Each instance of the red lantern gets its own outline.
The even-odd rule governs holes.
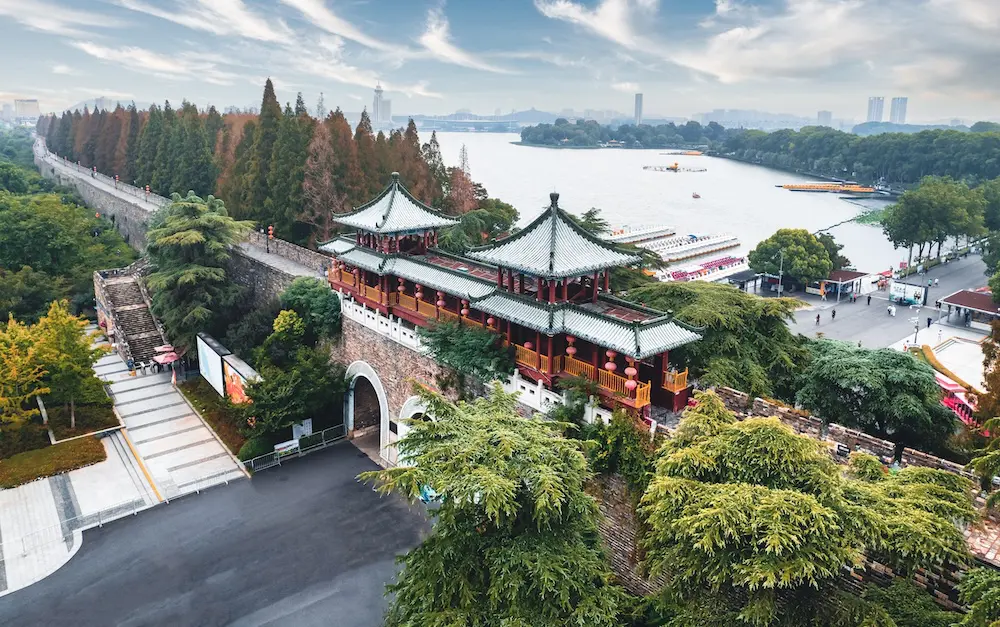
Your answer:
[[[567,355],[571,356],[571,357],[577,353],[577,350],[575,346],[569,345],[566,349],[566,351]]]
[[[419,300],[421,300],[423,297],[423,292],[418,290],[418,291],[415,292],[415,298]]]
[[[446,306],[446,301],[442,299],[437,301],[437,306],[442,308]]]
[[[616,356],[616,352],[613,350],[611,350],[610,349],[606,351],[606,356],[607,356],[609,360],[613,360]]]
[[[637,374],[637,369],[630,365],[624,371],[625,374],[629,377],[635,377]]]
[[[625,388],[631,391],[636,389],[638,385],[637,381],[633,380],[634,379],[630,379],[625,382]]]
[[[496,322],[494,318],[493,317],[489,317],[487,320],[487,325],[492,327],[495,323]]]
[[[461,315],[464,316],[468,316],[470,312],[471,311],[467,308],[463,308],[462,310],[461,308]]]
[[[397,291],[401,293],[405,293],[405,286],[401,284],[397,287]]]
[[[525,342],[524,347],[524,348],[528,350],[532,350],[533,348],[533,343],[529,341],[530,342]]]
[[[605,365],[605,369],[609,371],[609,372],[613,372],[616,370],[617,366],[613,361],[608,361]]]

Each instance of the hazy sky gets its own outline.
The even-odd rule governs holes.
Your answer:
[[[633,91],[643,91],[647,115],[687,116],[715,108],[748,108],[808,115],[827,108],[837,117],[863,119],[869,94],[887,97],[909,95],[909,121],[1000,118],[1000,0],[447,0],[0,0],[0,100],[37,96],[44,110],[55,110],[98,95],[149,102],[188,99],[200,105],[258,105],[264,77],[272,76],[282,103],[302,91],[311,108],[322,90],[327,106],[355,110],[370,104],[374,83],[380,79],[395,113],[447,113],[463,107],[482,113],[534,107],[558,112],[561,108],[631,110]]]

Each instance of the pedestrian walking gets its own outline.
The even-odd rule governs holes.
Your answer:
[[[820,315],[821,314],[817,313],[815,320],[817,327],[820,323]]]
[[[926,320],[927,324],[927,328],[929,329],[932,323],[932,317],[928,317]]]
[[[836,314],[836,310],[834,309],[832,310],[831,311],[831,319],[834,320],[835,320]]]
[[[867,297],[867,306],[870,306],[872,298],[870,294]]]
[[[892,315],[892,305],[890,304],[888,305],[887,306],[887,315],[890,316]]]
[[[892,305],[890,309],[891,316],[894,317],[896,316],[897,310],[896,306],[894,305]]]
[[[862,343],[860,339],[857,344],[860,349],[862,347]]]
[[[940,279],[936,278],[934,280],[934,287],[937,287],[939,284],[939,280]]]

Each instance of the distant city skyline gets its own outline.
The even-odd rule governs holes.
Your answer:
[[[868,100],[868,107],[866,119],[866,122],[882,122],[884,111],[884,97],[880,96],[871,96]]]
[[[908,99],[907,97],[893,97],[891,101],[890,118],[890,122],[894,124],[906,124]]]
[[[264,78],[273,77],[280,103],[293,102],[298,91],[311,103],[323,92],[331,106],[360,110],[379,80],[397,115],[413,112],[441,114],[464,108],[482,112],[536,109],[630,110],[634,93],[644,93],[644,118],[686,116],[719,108],[787,112],[812,119],[817,110],[832,110],[845,119],[865,120],[864,99],[871,93],[907,94],[914,103],[907,116],[916,122],[956,118],[989,120],[1000,113],[1000,82],[981,79],[992,74],[1000,55],[1000,11],[982,0],[852,0],[848,11],[844,0],[697,0],[513,0],[501,3],[482,0],[384,0],[378,3],[323,0],[156,0],[31,0],[0,0],[0,51],[18,62],[6,65],[0,101],[38,98],[43,111],[57,111],[91,97],[152,102],[188,100],[200,106],[258,106]]]

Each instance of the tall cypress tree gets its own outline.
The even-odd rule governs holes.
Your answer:
[[[448,179],[448,175],[439,146],[435,131],[432,131],[431,137],[428,143],[424,144],[421,151],[423,155],[423,158],[428,167],[430,176],[433,182],[432,199],[433,206],[438,207],[442,206],[444,195],[444,191],[447,185]]]
[[[117,173],[114,167],[116,147],[121,133],[121,119],[116,115],[117,109],[113,112],[101,111],[101,123],[97,133],[94,157],[94,164],[100,172],[113,176]]]
[[[161,109],[155,104],[150,106],[147,120],[139,136],[135,178],[139,186],[151,185],[153,177],[158,146],[163,134],[163,115]]]
[[[220,196],[225,202],[228,210],[234,218],[243,219],[249,213],[247,209],[247,184],[249,180],[248,176],[253,155],[253,149],[256,142],[256,135],[257,123],[253,119],[244,124],[242,137],[235,148],[233,169],[230,175],[220,186]]]
[[[62,121],[60,118],[57,118],[53,115],[48,123],[47,131],[45,135],[46,139],[46,145],[49,150],[61,154],[58,145],[59,127]]]
[[[177,191],[185,196],[193,187],[187,177],[188,172],[187,166],[192,157],[186,153],[188,128],[188,117],[199,115],[196,106],[184,100],[178,114],[172,131],[170,143],[170,154],[172,162],[170,172],[170,192]]]
[[[74,116],[73,135],[73,153],[75,160],[83,162],[84,158],[84,147],[86,143],[92,117],[86,105],[81,115],[78,111]]]
[[[105,111],[98,109],[90,115],[90,123],[88,127],[85,141],[83,147],[81,162],[85,167],[90,168],[97,165],[98,144],[107,119],[107,115]]]
[[[310,230],[307,225],[295,222],[302,210],[303,204],[302,189],[305,165],[308,155],[308,148],[312,135],[314,122],[306,111],[300,94],[295,111],[286,109],[273,150],[271,165],[268,181],[269,195],[265,203],[262,221],[274,225],[282,237],[300,243],[306,243],[310,235]]]
[[[332,113],[325,121],[315,123],[311,140],[308,147],[302,188],[303,200],[303,209],[297,220],[313,227],[312,234],[315,241],[329,241],[334,231],[333,215],[345,211],[346,198],[336,177],[342,164],[335,150],[331,129],[333,118]]]
[[[156,149],[156,153],[152,172],[150,185],[155,193],[168,197],[172,193],[173,175],[173,156],[170,151],[176,124],[176,115],[168,100],[163,107],[162,130]]]
[[[282,111],[276,98],[271,80],[268,78],[265,84],[259,118],[255,134],[255,142],[247,175],[245,212],[247,218],[260,220],[268,194],[268,177],[270,173],[270,165],[282,118]]]
[[[370,199],[367,195],[367,189],[361,173],[357,150],[350,126],[339,107],[329,117],[328,122],[331,134],[331,142],[338,157],[339,164],[335,177],[338,192],[344,195],[346,202],[343,210],[346,211],[349,207],[358,205]]]
[[[440,193],[440,188],[438,188],[422,152],[418,134],[414,121],[410,119],[405,132],[401,135],[401,140],[395,148],[397,154],[398,168],[403,180],[412,194],[425,203],[433,205]]]
[[[360,174],[365,200],[372,198],[384,188],[388,181],[380,181],[378,174],[378,160],[375,150],[375,140],[372,129],[371,122],[366,110],[363,110],[360,120],[355,130],[354,141],[357,151]]]
[[[225,124],[222,117],[214,106],[210,106],[208,110],[204,124],[205,133],[210,150],[214,153],[218,137],[219,132]]]
[[[73,159],[72,142],[74,117],[70,112],[66,111],[62,115],[55,140],[55,147],[51,148],[56,153],[68,159]]]
[[[125,160],[122,177],[127,182],[134,183],[137,176],[137,164],[139,148],[139,137],[142,120],[138,112],[134,102],[128,108],[129,127],[126,144]]]
[[[193,190],[197,196],[206,196],[213,191],[215,180],[215,170],[204,124],[196,110],[194,114],[186,113],[182,121],[183,129],[182,137],[183,144],[180,150],[177,167],[178,173],[176,179],[182,186],[174,189]]]

